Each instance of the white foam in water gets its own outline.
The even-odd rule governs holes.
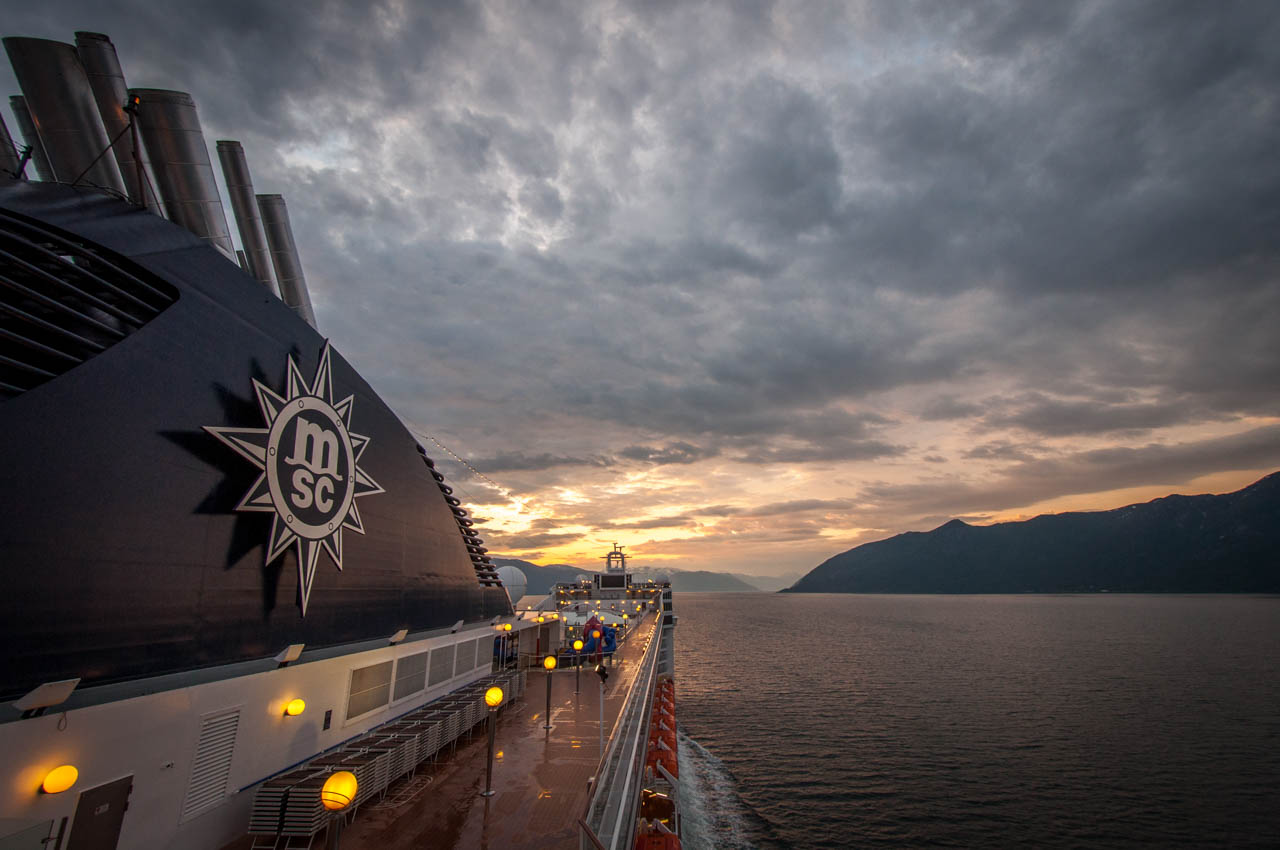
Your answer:
[[[684,850],[761,850],[765,848],[781,848],[786,846],[769,835],[768,824],[741,798],[733,777],[722,761],[685,733],[682,727],[677,726],[678,752],[680,771],[681,842]]]

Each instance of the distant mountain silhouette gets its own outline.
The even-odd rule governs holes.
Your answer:
[[[673,591],[678,593],[735,591],[742,592],[759,592],[759,588],[732,574],[710,571],[669,569],[658,567],[647,567],[634,570],[635,581],[643,581],[665,575],[670,580]]]
[[[1270,475],[1240,491],[1224,495],[1170,496],[1109,511],[1046,515],[1023,521],[976,527],[955,519],[929,532],[912,532],[856,547],[822,563],[785,592],[946,593],[1089,592],[1280,592],[1280,472]]]
[[[558,564],[542,566],[521,559],[500,557],[490,557],[497,566],[515,566],[525,573],[528,584],[525,595],[541,596],[547,594],[556,583],[574,582],[579,575],[589,574],[590,571],[565,564]]]
[[[669,577],[674,592],[732,591],[759,591],[759,588],[733,575],[708,571],[689,571],[651,567],[637,567],[632,570],[636,581],[642,581],[661,575]],[[581,568],[563,564],[540,566],[524,560],[514,558],[492,557],[493,562],[499,566],[516,566],[524,572],[528,581],[526,595],[543,595],[548,594],[555,583],[572,582],[580,575],[591,575],[597,567]]]

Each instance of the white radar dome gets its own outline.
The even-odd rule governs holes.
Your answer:
[[[507,591],[513,606],[524,596],[527,588],[527,578],[523,571],[514,566],[500,566],[497,571],[498,575]]]

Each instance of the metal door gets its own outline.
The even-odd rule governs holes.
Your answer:
[[[115,850],[118,840],[132,787],[132,775],[84,791],[80,794],[66,850]]]

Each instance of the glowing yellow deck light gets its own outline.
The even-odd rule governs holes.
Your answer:
[[[581,651],[584,645],[582,640],[578,639],[573,642],[572,646],[575,651]]]
[[[535,622],[540,623],[544,623],[545,621],[545,617],[541,616],[540,616],[536,618]]]
[[[304,712],[306,705],[304,700],[300,698],[294,698],[287,703],[284,710],[285,715],[293,717],[300,715]]]
[[[329,776],[321,790],[321,799],[325,808],[331,811],[340,811],[348,807],[356,795],[358,787],[357,779],[354,774],[348,771],[338,771]]]
[[[485,702],[491,708],[495,708],[503,702],[504,694],[502,688],[495,686],[489,688],[485,694]]]
[[[54,794],[66,791],[74,785],[78,777],[78,769],[72,765],[61,765],[50,770],[43,780],[41,788],[45,793]]]
[[[557,664],[556,656],[547,656],[544,660],[543,665],[548,672],[554,670]]]
[[[506,631],[511,631],[512,629],[512,624],[508,623],[504,624],[503,625],[503,630]]]

